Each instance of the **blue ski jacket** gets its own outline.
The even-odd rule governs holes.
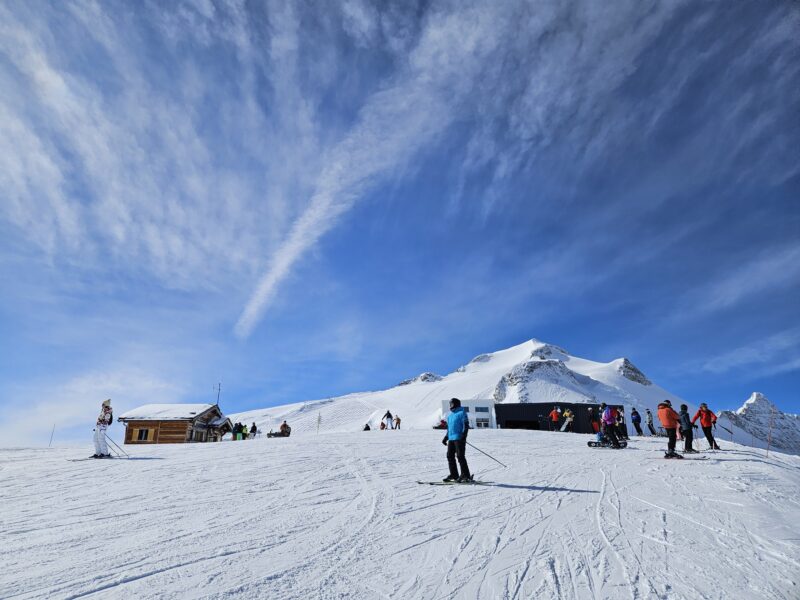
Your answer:
[[[638,412],[636,413],[632,413],[631,416],[631,421],[634,423],[641,423],[641,416]]]
[[[451,411],[447,418],[447,432],[448,440],[459,440],[465,438],[469,426],[467,413],[464,411],[463,407],[457,407],[456,409]]]

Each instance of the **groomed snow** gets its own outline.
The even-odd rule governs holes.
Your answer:
[[[584,435],[496,430],[471,432],[470,441],[509,465],[505,469],[470,448],[467,455],[474,470],[489,486],[419,486],[416,479],[436,480],[447,472],[440,431],[418,430],[294,435],[290,438],[191,445],[127,447],[134,459],[67,461],[90,454],[90,449],[0,450],[0,543],[3,549],[0,589],[1,598],[394,598],[401,599],[472,598],[793,599],[800,597],[800,459],[722,443],[727,451],[704,455],[708,460],[663,460],[663,439],[634,439],[627,450],[589,449]],[[111,434],[119,439],[122,428],[115,423]]]

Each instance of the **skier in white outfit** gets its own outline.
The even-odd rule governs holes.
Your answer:
[[[110,457],[107,444],[106,435],[107,429],[113,421],[113,414],[111,406],[111,399],[106,399],[102,404],[101,412],[97,419],[94,434],[95,453],[92,458],[106,458]]]

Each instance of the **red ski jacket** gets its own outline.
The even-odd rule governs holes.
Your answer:
[[[699,417],[702,427],[710,427],[716,422],[717,418],[715,414],[709,410],[705,410],[699,409],[695,415],[692,420],[693,425]]]
[[[557,410],[553,409],[549,414],[550,418],[551,418],[552,422],[556,422],[560,419],[560,415]]]

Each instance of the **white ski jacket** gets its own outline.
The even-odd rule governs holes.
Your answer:
[[[100,427],[107,427],[111,424],[113,420],[113,416],[110,408],[103,408],[95,424]]]

